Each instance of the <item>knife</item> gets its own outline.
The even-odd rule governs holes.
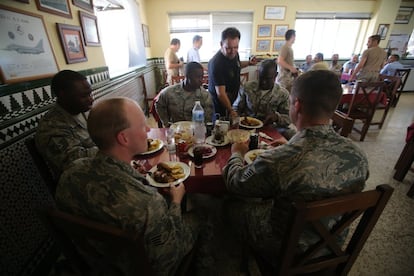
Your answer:
[[[262,132],[259,132],[259,136],[266,139],[273,141],[274,139],[266,134]]]

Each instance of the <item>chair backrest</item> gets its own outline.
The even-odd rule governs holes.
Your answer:
[[[58,179],[53,174],[50,168],[47,164],[43,157],[38,150],[35,143],[35,139],[33,138],[29,138],[25,140],[25,145],[34,162],[34,163],[40,174],[40,175],[46,184],[53,197],[54,197],[56,190]]]
[[[172,83],[172,84],[176,84],[181,82],[181,81],[185,79],[185,76],[181,76],[181,75],[179,76],[173,76],[171,77]]]
[[[54,209],[48,209],[40,212],[43,221],[60,244],[65,255],[74,264],[76,269],[84,275],[91,275],[95,273],[98,275],[103,271],[107,273],[114,258],[122,253],[130,260],[130,268],[135,275],[152,275],[151,269],[141,237],[138,233],[131,231],[123,230],[113,226],[100,223],[84,218],[76,216]],[[111,255],[93,255],[94,262],[90,264],[90,259],[86,260],[80,252],[91,252],[90,245],[87,241],[99,243],[105,247]]]
[[[351,132],[352,132],[354,121],[353,119],[349,117],[344,113],[338,110],[336,110],[333,115],[332,118],[332,125],[333,127],[341,136],[348,137]]]
[[[386,184],[377,186],[375,190],[350,194],[342,196],[310,202],[297,201],[292,204],[292,220],[286,232],[286,236],[283,241],[278,268],[278,275],[292,275],[325,271],[335,272],[331,275],[345,275],[349,272],[359,253],[374,227],[393,192],[393,188]],[[298,253],[298,243],[305,228],[311,227],[318,236],[320,236],[320,240],[310,247],[304,252]],[[346,229],[349,229],[348,242],[343,245],[338,240],[338,235]],[[320,221],[332,218],[332,216],[340,219],[329,229],[325,224]],[[321,250],[326,250],[328,247],[331,254],[327,255]],[[348,228],[355,220],[356,224],[355,228]]]
[[[405,69],[397,69],[395,73],[395,76],[399,76],[401,79],[401,83],[399,88],[398,91],[403,91],[404,88],[410,72],[412,70],[409,68]]]
[[[388,103],[392,102],[394,99],[398,89],[400,87],[401,83],[401,77],[397,76],[390,76],[382,74],[379,75],[379,80],[384,82],[384,87],[383,92],[385,92],[387,96],[388,100]]]
[[[355,119],[353,115],[357,112],[359,114],[363,113],[364,117],[371,118],[374,114],[377,106],[383,94],[382,92],[385,85],[384,81],[368,82],[364,82],[358,81],[355,88],[351,101],[349,105],[347,115],[352,117]]]

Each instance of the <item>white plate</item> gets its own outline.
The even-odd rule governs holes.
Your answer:
[[[138,154],[139,155],[146,155],[154,153],[162,149],[164,145],[164,142],[162,140],[158,139],[152,139],[154,140],[158,140],[159,142],[158,147],[152,150],[148,151]]]
[[[173,131],[176,131],[178,127],[182,127],[188,129],[186,128],[191,129],[192,127],[192,121],[179,121],[174,123],[169,127],[175,130]]]
[[[206,159],[212,157],[217,153],[217,149],[213,146],[208,144],[202,144],[201,146],[210,148],[211,149],[211,153],[207,155],[204,155],[203,153],[203,159]],[[194,157],[194,152],[193,154],[194,146],[193,146],[188,149],[188,154],[192,157]]]
[[[258,155],[264,152],[266,150],[262,149],[253,149],[255,150],[248,151],[244,156],[244,160],[245,160],[247,164],[251,164],[254,160],[253,160],[250,158],[255,154],[257,159],[257,155]]]
[[[229,137],[228,139],[227,135],[224,135],[224,142],[222,143],[217,143],[213,142],[214,138],[213,136],[210,136],[206,138],[206,143],[217,147],[228,145],[230,142]]]
[[[163,162],[165,163],[172,166],[176,165],[180,165],[183,169],[184,173],[184,177],[176,180],[177,181],[166,183],[161,183],[154,180],[150,174],[148,174],[147,173],[146,178],[151,186],[158,187],[169,187],[173,185],[176,185],[182,182],[188,178],[190,174],[191,171],[189,166],[186,164],[182,162],[176,162],[170,161],[168,162]],[[157,169],[157,165],[156,165],[150,169],[149,172],[154,173]]]
[[[245,117],[245,116],[241,117],[240,118],[239,126],[249,129],[254,129],[263,127],[263,122],[261,120],[251,117],[247,117],[248,120],[251,120],[257,122],[257,125],[252,126],[246,125],[245,126],[242,122]]]

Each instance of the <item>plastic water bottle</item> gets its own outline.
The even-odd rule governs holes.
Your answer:
[[[192,111],[192,119],[194,127],[194,138],[195,144],[202,144],[205,142],[206,128],[204,124],[204,110],[200,103],[200,101],[196,101]]]

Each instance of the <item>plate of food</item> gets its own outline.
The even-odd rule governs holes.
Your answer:
[[[248,130],[238,129],[232,129],[227,132],[227,136],[229,139],[231,143],[242,143],[247,142],[250,136],[250,132]]]
[[[203,159],[206,159],[212,157],[217,153],[217,149],[213,146],[208,144],[204,144],[200,145],[197,145],[197,147],[201,147],[203,149],[201,149],[203,157]],[[188,154],[192,157],[194,157],[194,146],[193,146],[188,149]]]
[[[223,141],[224,142],[220,143],[214,139],[214,135],[210,136],[206,138],[206,143],[210,145],[212,145],[218,147],[228,145],[230,142],[229,138],[225,135],[223,137]]]
[[[162,149],[164,145],[163,141],[159,139],[155,139],[149,138],[147,139],[148,149],[146,152],[144,152],[137,155],[146,155],[154,153]]]
[[[251,164],[257,157],[259,155],[265,151],[265,149],[255,149],[247,152],[244,156],[244,160],[245,160],[247,164]]]
[[[155,187],[169,187],[173,185],[177,185],[187,179],[190,174],[190,167],[186,164],[182,162],[176,162],[171,161],[167,162],[161,162],[157,165],[152,168],[147,172],[146,179],[148,180],[149,184]]]
[[[240,120],[239,126],[243,127],[244,128],[250,129],[254,129],[263,127],[263,122],[260,120],[252,117],[244,116],[246,117],[241,117]]]

